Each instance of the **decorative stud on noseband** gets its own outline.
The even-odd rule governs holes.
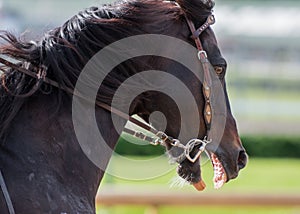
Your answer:
[[[196,40],[194,39],[196,39],[200,36],[202,32],[206,30],[209,26],[214,24],[215,22],[215,20],[214,15],[209,15],[207,18],[206,22],[200,27],[196,30],[192,32],[192,37],[191,35],[192,39]]]

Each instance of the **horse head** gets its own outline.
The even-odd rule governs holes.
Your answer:
[[[218,120],[212,122],[212,130],[209,137],[213,141],[206,146],[207,153],[210,158],[214,168],[214,180],[215,188],[219,188],[226,182],[237,177],[239,170],[245,167],[247,162],[247,155],[242,145],[237,129],[236,122],[232,114],[229,100],[226,88],[225,75],[227,68],[227,64],[221,53],[214,32],[209,26],[200,36],[200,39],[204,50],[206,51],[208,60],[211,64],[212,73],[216,76],[215,81],[219,82],[220,88],[223,94],[223,99],[212,104],[213,111],[223,105],[222,113],[215,112],[215,114],[223,114],[223,123]],[[214,0],[177,0],[177,2],[187,15],[195,24],[197,29],[200,27],[211,13],[214,4]],[[192,163],[186,159],[178,165],[178,174],[189,182],[195,184],[199,189],[203,189],[205,185],[201,178],[201,171],[199,165],[199,161]],[[203,138],[205,132],[203,129],[199,131],[199,138]],[[203,96],[199,89],[199,94],[196,96]],[[205,120],[202,115],[201,122]],[[203,122],[201,127],[206,127]],[[196,151],[191,152],[195,155]],[[202,107],[204,107],[200,104],[198,105]]]
[[[213,31],[209,26],[200,35],[196,45],[187,20],[191,21],[196,28],[201,27],[212,13],[214,2],[210,0],[177,0],[176,5],[173,1],[153,0],[132,0],[99,7],[92,7],[77,14],[60,27],[51,30],[39,41],[24,42],[7,32],[0,32],[0,39],[8,43],[0,46],[0,53],[20,61],[17,65],[2,59],[0,69],[4,71],[0,88],[0,159],[3,173],[12,197],[16,197],[14,205],[17,211],[35,207],[35,213],[45,212],[79,212],[94,213],[94,197],[120,134],[115,126],[111,112],[114,107],[120,108],[122,104],[126,105],[128,114],[119,111],[121,131],[130,115],[137,114],[170,137],[178,138],[179,142],[163,136],[169,154],[179,163],[178,174],[198,189],[203,189],[205,185],[201,177],[199,151],[205,150],[211,159],[215,173],[214,179],[215,187],[219,188],[226,182],[237,177],[239,170],[245,167],[248,158],[239,137],[235,120],[232,114],[226,89],[225,76],[227,65],[222,55]],[[151,119],[155,110],[163,113],[167,122],[164,127],[161,120],[155,123]],[[24,189],[24,197],[33,199],[32,201],[22,200],[23,196],[19,198],[19,189]],[[119,96],[121,103],[115,105],[115,95],[121,91],[123,96]],[[196,46],[202,44],[203,50],[198,52],[198,60]],[[187,153],[182,152],[182,148],[188,148]],[[78,83],[86,90],[79,90]],[[120,90],[127,83],[130,87]],[[4,207],[6,203],[0,203],[0,208]],[[73,203],[76,197],[80,203]],[[209,81],[208,92],[205,85]],[[49,208],[49,203],[56,205]]]

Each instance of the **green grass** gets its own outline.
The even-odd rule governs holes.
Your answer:
[[[299,182],[300,174],[300,160],[294,159],[254,159],[249,161],[248,167],[243,171],[241,173],[238,179],[233,181],[224,187],[224,190],[229,191],[235,191],[250,193],[248,192],[261,193],[300,193],[300,186]]]
[[[206,181],[207,187],[205,191],[198,194],[223,194],[238,193],[245,194],[249,193],[256,194],[299,194],[300,190],[299,177],[300,179],[300,159],[250,159],[249,163],[246,168],[242,170],[238,178],[229,182],[220,190],[214,190],[212,184],[212,178],[213,174],[211,164],[205,164],[201,167],[204,180]],[[169,181],[176,175],[175,169],[165,174],[152,179],[136,181],[129,180],[124,178],[117,178],[107,174],[100,188],[114,188],[114,191],[160,191],[173,193],[171,191],[196,192],[190,185],[180,189],[169,189]],[[202,206],[180,207],[164,206],[158,208],[158,214],[177,214],[187,212],[191,214],[196,213],[207,213],[212,214],[216,213],[229,214],[236,213],[241,214],[256,213],[260,214],[273,213],[300,213],[300,207],[264,207],[260,206],[254,207],[218,207]],[[114,206],[110,207],[98,207],[98,213],[136,214],[141,213],[151,213],[151,207],[141,206]],[[125,172],[129,173],[136,170],[140,173],[145,173],[140,169],[124,164],[118,158],[114,158],[111,167],[117,170],[120,168]],[[160,161],[154,161],[151,165],[145,167],[145,171],[150,168],[160,167]]]
[[[299,181],[300,175],[300,159],[263,159],[257,158],[253,159],[251,157],[246,168],[241,171],[238,179],[232,180],[221,189],[220,192],[240,192],[271,193],[276,192],[289,193],[300,193],[300,187]],[[132,179],[127,179],[129,174],[145,174],[149,168],[155,169],[156,168],[162,168],[163,160],[159,160],[153,159],[148,162],[149,166],[137,168],[135,165],[125,164],[118,158],[114,157],[110,165],[110,169],[124,174],[118,177],[112,175],[106,174],[101,185],[104,187],[109,184],[118,187],[130,185],[134,188],[139,188],[141,185],[145,187],[154,185],[158,185],[162,188],[168,189],[170,181],[176,174],[175,166],[167,172],[163,174],[157,174],[155,178],[131,180]],[[207,162],[202,165],[202,175],[207,184],[207,192],[213,191],[214,192],[212,184],[213,170],[210,162]],[[184,187],[183,192],[193,188],[191,187]],[[140,159],[130,158],[134,161]]]
[[[153,214],[157,212],[159,214],[186,214],[184,213],[193,214],[233,214],[295,214],[300,212],[300,208],[294,207],[288,207],[290,208],[282,207],[209,207],[205,206],[199,207],[194,206],[190,207],[185,206],[179,207],[160,207],[156,208],[143,206],[137,206],[133,207],[127,206],[117,206],[113,207],[104,207],[99,210],[96,214],[144,214],[142,213],[149,214]],[[155,211],[153,210],[158,209]]]

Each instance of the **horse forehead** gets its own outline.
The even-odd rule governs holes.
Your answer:
[[[214,43],[217,44],[217,41],[214,30],[210,27],[209,27],[201,34],[201,38],[205,41],[202,42],[209,41],[210,43]]]
[[[205,32],[204,31],[202,36],[201,34],[201,41],[204,49],[209,57],[210,62],[214,65],[225,65],[227,64],[226,61],[222,55],[215,35],[212,29],[210,28],[208,28]]]

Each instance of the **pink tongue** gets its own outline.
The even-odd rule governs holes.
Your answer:
[[[206,185],[203,180],[201,180],[197,183],[194,183],[193,186],[199,191],[203,191],[205,189]]]

